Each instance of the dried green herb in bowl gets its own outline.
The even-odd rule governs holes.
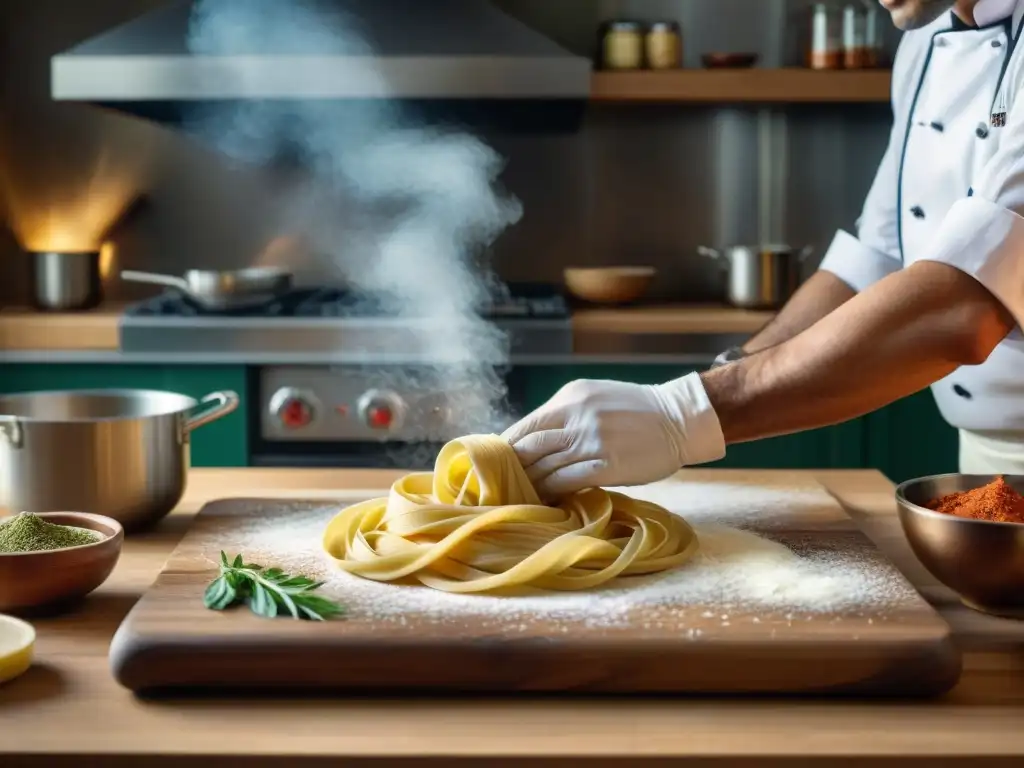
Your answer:
[[[24,512],[0,524],[0,554],[14,554],[49,551],[95,543],[102,538],[98,532],[82,528],[51,523],[30,512]]]

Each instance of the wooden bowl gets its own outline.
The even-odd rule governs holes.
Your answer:
[[[110,575],[119,559],[124,537],[123,528],[116,520],[100,515],[71,512],[39,513],[39,517],[50,523],[72,526],[96,531],[103,537],[95,543],[55,550],[0,555],[0,613],[38,608],[81,598],[98,588]]]
[[[564,282],[569,292],[576,297],[588,302],[600,304],[619,304],[633,301],[641,297],[655,276],[656,270],[652,267],[630,267],[597,267],[593,268],[573,267],[564,269]]]
[[[938,581],[956,593],[965,605],[975,610],[1010,618],[1024,618],[1024,524],[983,521],[959,517],[931,510],[925,506],[931,501],[948,494],[978,488],[993,481],[995,476],[952,473],[908,480],[897,487],[896,496],[899,520],[910,545],[918,559]],[[1004,480],[1019,492],[1024,491],[1024,476],[1003,475]]]
[[[703,54],[702,59],[703,67],[717,69],[728,68],[732,69],[737,68],[750,68],[758,61],[758,54],[752,53],[724,53],[714,52]]]

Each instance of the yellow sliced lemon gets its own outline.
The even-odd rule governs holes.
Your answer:
[[[9,616],[0,614],[0,684],[16,678],[28,670],[32,663],[36,633],[31,625],[19,619]]]

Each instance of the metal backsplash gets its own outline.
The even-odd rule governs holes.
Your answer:
[[[768,239],[825,247],[837,227],[852,226],[889,132],[890,110],[882,106],[810,107],[771,111],[664,106],[592,108],[582,131],[575,135],[487,137],[509,159],[504,182],[524,203],[525,218],[494,245],[494,263],[502,277],[515,280],[558,280],[564,265],[652,264],[660,269],[654,297],[712,300],[721,296],[722,277],[715,266],[695,254],[696,245]],[[222,158],[156,126],[78,106],[51,103],[48,96],[48,58],[54,52],[157,4],[159,0],[99,0],[83,5],[52,0],[13,0],[0,6],[0,26],[18,33],[6,36],[0,58],[0,168],[7,216],[16,235],[26,219],[77,220],[106,197],[147,191],[150,207],[117,233],[116,266],[179,272],[190,267],[231,267],[249,265],[271,239],[289,230],[280,196],[295,179],[232,166]],[[502,0],[523,18],[577,49],[590,47],[598,20],[617,15],[678,18],[684,25],[687,63],[694,63],[704,49],[757,50],[766,64],[789,63],[798,52],[805,3],[776,0],[654,0],[629,2]],[[0,302],[22,302],[27,294],[27,264],[14,238],[0,235]],[[137,296],[140,289],[109,280],[106,293],[114,299]]]

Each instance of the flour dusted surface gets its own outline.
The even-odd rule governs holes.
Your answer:
[[[837,505],[822,488],[777,488],[729,483],[690,484],[677,482],[627,489],[631,496],[656,502],[685,517],[696,529],[702,550],[689,565],[657,576],[620,579],[603,588],[583,593],[563,593],[505,597],[448,594],[424,587],[377,583],[339,571],[321,548],[322,531],[339,507],[275,502],[271,514],[238,516],[226,530],[202,537],[202,555],[214,563],[222,550],[241,553],[251,562],[274,565],[324,581],[324,593],[345,603],[352,618],[402,624],[406,621],[448,623],[470,618],[485,625],[528,632],[538,620],[556,631],[569,631],[572,626],[613,627],[653,621],[652,629],[683,628],[699,616],[701,626],[768,621],[792,623],[824,614],[871,615],[884,620],[885,614],[919,598],[902,576],[859,537],[847,534],[849,546],[822,546],[825,537],[784,533],[777,530],[817,507]],[[743,529],[756,526],[764,535]],[[691,637],[702,630],[690,629]]]

